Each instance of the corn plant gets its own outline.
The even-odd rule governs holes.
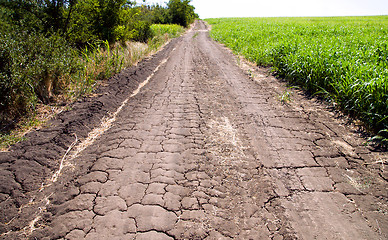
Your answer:
[[[237,53],[262,66],[272,66],[273,71],[279,76],[287,79],[292,83],[300,86],[314,94],[319,94],[336,103],[345,112],[363,121],[366,127],[377,132],[388,128],[388,16],[380,16],[376,17],[345,17],[323,18],[244,18],[210,19],[206,20],[212,25],[211,37],[223,43]]]

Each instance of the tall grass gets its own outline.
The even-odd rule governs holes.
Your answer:
[[[166,42],[168,41],[168,39],[179,37],[185,30],[186,29],[181,26],[176,24],[155,24],[151,25],[151,30],[154,37],[149,43],[149,44],[154,50],[157,49]]]
[[[339,106],[345,112],[362,120],[366,127],[377,132],[388,128],[388,16],[380,16],[376,17],[345,17],[323,18],[245,18],[211,19],[206,20],[212,25],[211,37],[225,44],[235,52],[262,66],[271,66],[278,75],[287,79],[292,83],[300,85],[313,94],[320,94]]]
[[[36,33],[18,32],[10,32],[8,33],[0,33],[0,125],[11,122],[16,118],[27,115],[35,111],[37,102],[47,103],[53,100],[53,97],[60,92],[66,86],[67,76],[72,75],[81,70],[78,54],[68,44],[62,37],[55,35],[48,37]]]

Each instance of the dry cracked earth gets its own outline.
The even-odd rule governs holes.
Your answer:
[[[0,155],[0,220],[0,239],[161,239],[388,239],[388,225],[386,153],[365,145],[365,141],[322,103],[308,98],[296,90],[291,94],[284,83],[269,74],[269,70],[251,66],[209,38],[208,29],[204,22],[198,21],[193,28],[180,38],[172,41],[160,52],[137,66],[124,71],[98,90],[95,97],[82,100],[74,105],[72,110],[61,114],[43,129],[26,135],[28,139]],[[291,101],[284,101],[285,94],[290,94]]]

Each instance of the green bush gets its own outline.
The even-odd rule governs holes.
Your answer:
[[[175,24],[154,24],[151,26],[151,30],[154,36],[162,36],[166,34],[168,34],[170,38],[174,38],[177,37],[184,32],[184,28],[182,26]]]
[[[157,4],[151,7],[151,14],[150,12],[151,17],[150,18],[152,23],[157,24],[167,24],[172,23],[172,21],[169,9],[167,8],[165,8]]]
[[[0,121],[3,122],[11,121],[15,118],[32,111],[38,101],[48,103],[55,93],[59,93],[66,85],[62,76],[68,75],[78,70],[79,66],[77,59],[77,55],[64,39],[56,35],[46,38],[42,35],[23,32],[15,32],[6,34],[0,32]]]
[[[146,42],[153,37],[150,27],[152,23],[143,16],[145,13],[143,12],[145,8],[141,7],[131,8],[123,9],[120,14],[119,18],[119,22],[115,29],[114,33],[116,41],[124,42],[129,40],[142,42]]]
[[[185,27],[189,26],[198,16],[194,11],[195,8],[191,5],[190,4],[191,0],[171,0],[167,3],[169,10],[169,11],[171,18],[171,23],[176,24],[178,24]]]
[[[149,39],[153,37],[152,32],[150,26],[152,25],[148,22],[144,21],[139,21],[135,23],[132,30],[131,29],[130,40],[145,42]]]

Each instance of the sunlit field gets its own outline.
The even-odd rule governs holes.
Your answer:
[[[379,16],[375,17],[344,17],[322,18],[241,18],[207,19],[208,23],[212,25],[211,37],[223,43],[236,53],[242,55],[251,61],[263,66],[272,66],[274,72],[292,83],[301,86],[313,94],[318,93],[334,103],[347,113],[362,120],[366,127],[378,131],[388,128],[388,16]]]

